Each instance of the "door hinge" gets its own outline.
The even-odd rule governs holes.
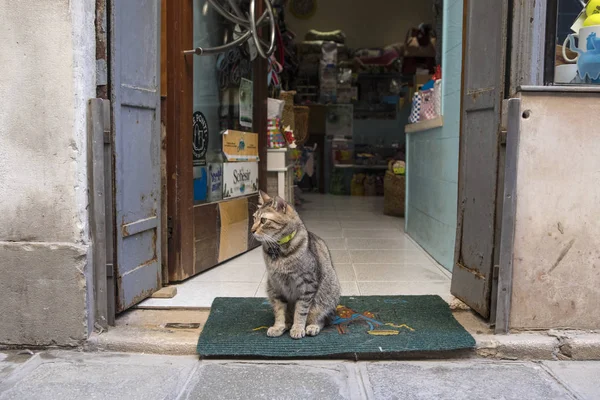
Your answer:
[[[173,226],[172,217],[169,216],[167,220],[167,238],[170,239],[172,238],[173,230]]]
[[[499,276],[499,265],[494,265],[493,270],[493,280],[497,280]]]
[[[113,264],[106,264],[106,272],[107,278],[112,278],[114,277]]]
[[[506,146],[507,136],[507,131],[505,130],[501,130],[500,133],[499,140],[499,144],[502,146]]]

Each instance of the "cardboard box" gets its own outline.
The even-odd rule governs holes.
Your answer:
[[[431,80],[432,79],[432,75],[426,74],[421,75],[417,74],[416,76],[415,74],[415,87],[417,91],[421,89],[421,87]]]
[[[227,130],[222,135],[223,152],[228,162],[229,161],[259,161],[258,146],[258,134],[254,133],[232,130]]]
[[[228,199],[246,195],[258,192],[258,177],[259,173],[258,162],[231,162],[223,164],[223,199]]]

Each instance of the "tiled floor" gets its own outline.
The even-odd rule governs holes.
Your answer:
[[[383,215],[383,199],[379,197],[348,197],[310,194],[303,197],[308,201],[300,212],[308,229],[323,238],[328,243],[341,284],[343,295],[385,295],[406,294],[410,295],[437,294],[450,301],[450,273],[432,259],[404,233],[404,220]],[[265,282],[266,276],[262,250],[258,248],[178,285],[178,294],[173,299],[149,299],[140,304],[140,308],[209,308],[213,299],[218,296],[237,296],[242,297],[265,296]]]

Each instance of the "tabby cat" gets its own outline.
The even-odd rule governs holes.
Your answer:
[[[327,245],[321,238],[308,231],[296,211],[280,197],[271,198],[261,190],[259,197],[259,207],[254,216],[252,231],[255,238],[261,242],[268,274],[267,293],[275,315],[275,324],[266,331],[269,337],[278,337],[290,329],[290,336],[295,339],[318,335],[323,328],[334,317],[340,294],[340,286]]]

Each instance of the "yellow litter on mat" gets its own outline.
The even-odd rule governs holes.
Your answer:
[[[257,331],[265,329],[266,329],[270,328],[266,326],[259,326],[261,327],[254,328],[253,331]]]
[[[378,336],[387,336],[398,335],[399,333],[399,331],[391,330],[374,330],[372,331],[368,331],[368,334]]]
[[[405,324],[397,325],[391,323],[387,323],[384,325],[396,328],[405,328],[413,332],[415,331],[414,329],[409,326]]]

